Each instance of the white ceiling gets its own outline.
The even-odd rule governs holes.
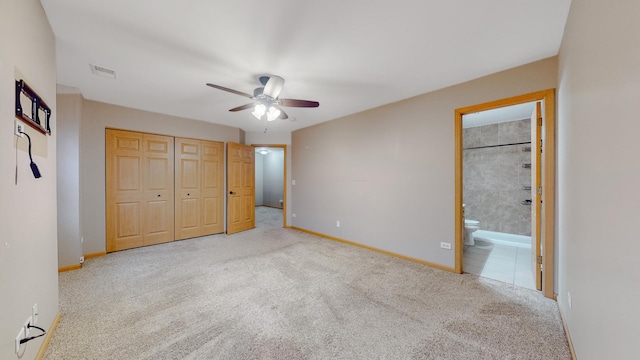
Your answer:
[[[57,39],[57,78],[59,84],[77,88],[88,99],[140,109],[239,127],[246,131],[263,131],[265,126],[246,111],[231,113],[228,109],[248,103],[248,99],[205,86],[208,82],[249,93],[259,86],[258,76],[275,73],[287,81],[280,97],[320,101],[320,108],[284,108],[291,120],[277,120],[268,124],[270,132],[291,131],[411,97],[555,55],[559,48],[571,0],[398,0],[394,1],[350,0],[303,1],[299,0],[241,0],[231,1],[209,0],[177,1],[139,0],[41,0]],[[117,80],[93,75],[89,63],[117,71]]]

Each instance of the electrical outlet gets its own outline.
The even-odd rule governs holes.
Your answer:
[[[19,332],[15,339],[15,350],[16,354],[18,354],[20,349],[20,340],[21,340],[26,337],[24,334],[24,327],[22,327]]]
[[[341,225],[340,226],[340,221],[337,221],[336,223],[336,227],[340,227]]]
[[[32,325],[36,325],[38,320],[38,305],[37,303],[32,306],[32,317],[33,321]]]
[[[15,120],[14,123],[14,133],[15,135],[20,137],[24,137],[24,133],[23,135],[24,129],[24,124],[18,120]]]
[[[295,218],[297,215],[294,213],[292,213],[292,217]]]
[[[81,256],[80,259],[80,264],[83,264],[85,260],[84,256]]]
[[[31,330],[29,326],[30,325],[32,325],[32,317],[30,316],[26,321],[23,327],[24,329],[25,337],[28,337],[30,334]]]
[[[440,245],[441,248],[451,250],[452,246],[451,248],[451,243],[441,242]]]

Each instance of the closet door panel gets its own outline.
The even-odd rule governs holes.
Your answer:
[[[145,200],[144,223],[144,245],[148,245],[174,241],[174,141],[173,137],[145,134],[143,138],[144,152],[144,196]]]
[[[174,187],[173,176],[174,146],[172,137],[162,136],[126,131],[106,129],[106,249],[110,252],[174,240]]]
[[[199,210],[199,199],[182,199],[180,210],[182,215],[179,223],[183,231],[196,231],[193,229],[197,229],[199,225],[199,216],[198,218]]]
[[[184,239],[224,232],[223,211],[223,206],[222,202],[224,191],[223,173],[224,149],[224,143],[192,139],[176,138],[176,149],[175,162],[180,165],[176,167],[176,222],[177,230],[176,239]]]
[[[201,228],[201,180],[201,145],[199,140],[176,138],[176,147],[175,162],[177,166],[175,170],[176,202],[176,240],[185,239],[200,236]]]
[[[125,201],[119,201],[115,204],[116,210],[115,219],[115,223],[117,227],[116,231],[115,240],[116,242],[114,250],[118,250],[142,246],[143,242],[143,236],[141,228],[141,224],[142,210],[140,201],[133,201],[129,202]]]
[[[224,192],[224,163],[224,144],[218,142],[202,141],[202,230],[201,235],[208,235],[224,232],[223,200]]]
[[[143,138],[142,134],[107,129],[106,134],[106,214],[106,248],[108,252],[142,246],[144,234],[142,227],[142,220],[144,208],[143,186],[142,182],[143,144]]]

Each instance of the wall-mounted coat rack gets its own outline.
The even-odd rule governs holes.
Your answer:
[[[42,99],[24,80],[16,80],[16,87],[15,94],[16,98],[15,107],[15,116],[26,124],[30,126],[43,134],[47,134],[51,135],[50,122],[51,110],[47,104]],[[30,102],[31,111],[30,116],[24,112],[22,101]]]

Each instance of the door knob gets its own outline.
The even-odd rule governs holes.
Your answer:
[[[157,197],[161,197],[160,193],[159,195],[158,193]]]
[[[230,192],[231,195],[235,195],[237,193],[233,191],[230,191]]]
[[[190,193],[187,193],[187,196],[190,196]]]

